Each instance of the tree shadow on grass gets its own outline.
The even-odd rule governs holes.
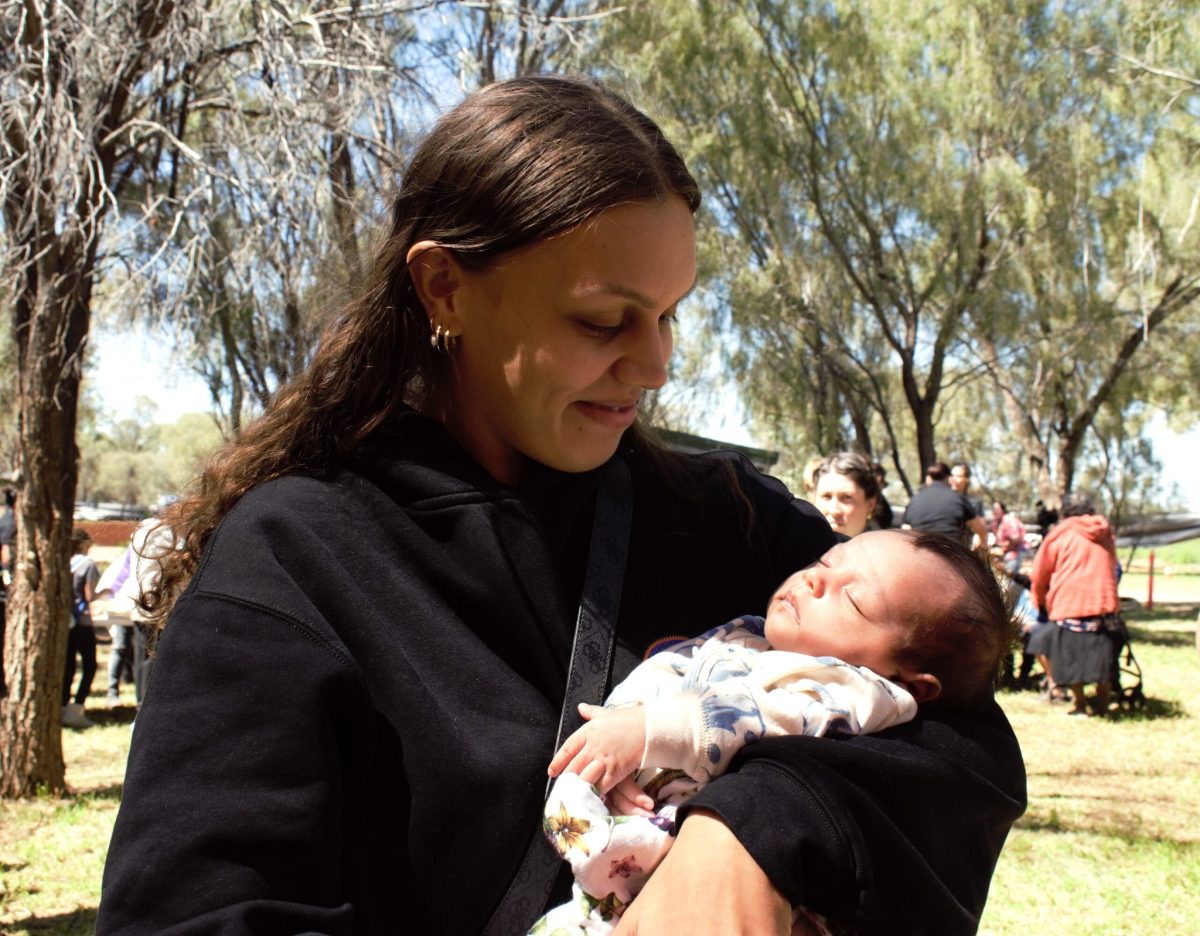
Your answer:
[[[73,793],[72,798],[83,800],[113,800],[120,801],[123,789],[123,783],[113,783],[104,786],[92,787]]]
[[[91,936],[95,931],[98,912],[96,908],[80,908],[76,910],[42,917],[32,916],[18,922],[9,924],[2,932],[16,934],[28,933],[49,936]]]
[[[1192,601],[1188,603],[1157,603],[1152,610],[1147,610],[1143,605],[1137,605],[1130,607],[1123,607],[1121,614],[1127,623],[1134,623],[1151,621],[1160,622],[1168,621],[1195,622],[1200,606]]]
[[[1098,813],[1081,813],[1068,805],[1062,812],[1054,801],[1060,799],[1064,802],[1080,799],[1070,795],[1061,797],[1042,797],[1040,803],[1034,806],[1013,824],[1022,831],[1094,835],[1119,840],[1130,846],[1136,847],[1140,845],[1157,846],[1166,843],[1184,855],[1200,851],[1200,842],[1173,839],[1163,835],[1154,822],[1148,822],[1139,814],[1122,814],[1119,802],[1105,802],[1102,796],[1094,806]]]
[[[1141,706],[1125,707],[1117,711],[1111,711],[1105,717],[1112,721],[1132,722],[1153,721],[1163,719],[1177,719],[1185,717],[1186,713],[1178,701],[1170,700],[1165,700],[1147,697]]]
[[[1139,645],[1154,646],[1168,648],[1182,648],[1191,647],[1195,641],[1195,635],[1186,631],[1152,631],[1133,626],[1128,626],[1130,641],[1133,645],[1135,656]]]
[[[123,725],[131,725],[135,720],[138,708],[134,705],[120,705],[109,708],[93,708],[89,707],[86,711],[87,718],[98,726]]]

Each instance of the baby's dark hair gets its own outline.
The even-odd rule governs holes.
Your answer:
[[[1017,625],[1007,608],[999,581],[989,561],[952,538],[933,532],[897,531],[911,539],[916,550],[940,558],[967,587],[967,597],[947,613],[923,615],[915,621],[897,655],[900,665],[936,676],[941,683],[941,694],[929,704],[941,707],[969,707],[990,697],[995,690],[1001,663],[1013,647],[1017,636]]]

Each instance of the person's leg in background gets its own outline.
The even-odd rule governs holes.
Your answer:
[[[94,627],[87,624],[79,624],[73,630],[78,632],[77,645],[81,662],[80,682],[75,693],[75,703],[82,707],[85,703],[97,670],[97,646]]]
[[[108,671],[107,701],[111,706],[119,703],[119,690],[122,673],[126,675],[126,682],[133,682],[133,649],[132,626],[114,623],[109,627],[112,640]]]
[[[63,703],[61,722],[65,727],[84,728],[91,727],[93,723],[84,715],[82,702],[71,702],[71,687],[75,677],[77,655],[81,657],[82,664],[80,685],[75,697],[86,699],[96,667],[94,630],[90,626],[76,625],[69,629],[62,693]],[[90,670],[89,667],[89,643],[90,645]]]

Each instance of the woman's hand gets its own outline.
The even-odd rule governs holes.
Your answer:
[[[689,814],[680,829],[675,844],[622,917],[613,936],[666,936],[677,933],[720,936],[768,936],[788,936],[792,931],[792,908],[725,824],[710,811],[697,810]]]

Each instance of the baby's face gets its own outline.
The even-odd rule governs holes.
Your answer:
[[[948,609],[965,595],[965,585],[955,577],[943,559],[927,551],[917,551],[909,536],[895,531],[871,531],[831,548],[818,562],[790,576],[773,596],[766,614],[765,635],[775,649],[821,656],[832,656],[855,665],[866,666],[882,676],[904,681],[895,654],[917,615],[935,614]]]

